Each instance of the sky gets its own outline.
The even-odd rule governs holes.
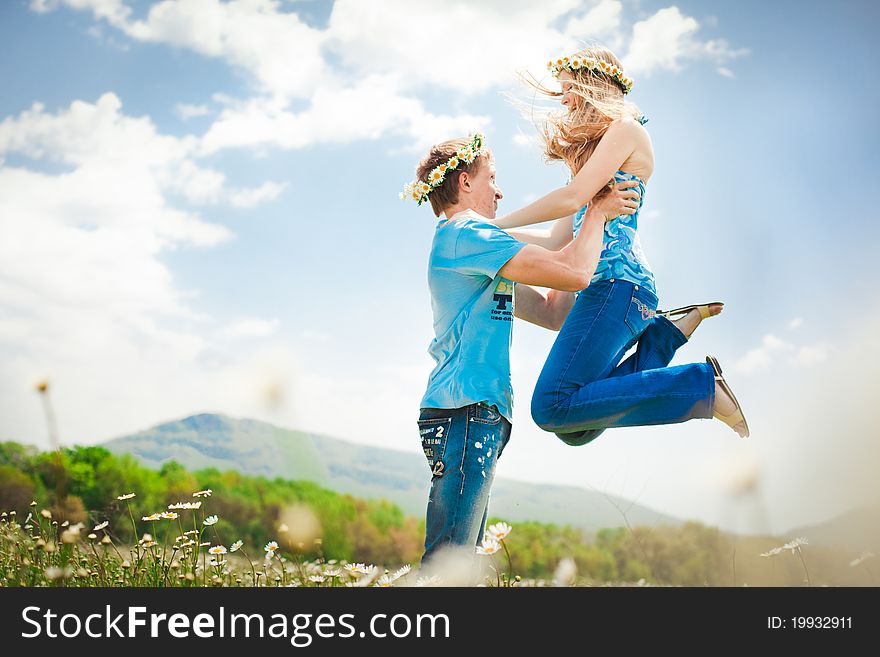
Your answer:
[[[870,191],[878,174],[877,79],[871,71],[880,54],[873,32],[880,11],[873,2],[655,2],[647,0],[325,1],[237,0],[9,0],[0,6],[0,438],[49,447],[46,420],[35,384],[47,379],[62,445],[92,444],[199,412],[218,412],[418,454],[417,409],[433,364],[426,351],[433,334],[425,267],[436,220],[428,208],[397,199],[430,144],[481,129],[495,155],[504,214],[567,182],[567,171],[543,161],[534,126],[510,98],[530,99],[516,72],[546,77],[545,61],[591,41],[609,45],[636,83],[629,97],[647,115],[657,163],[644,200],[640,239],[655,273],[662,308],[722,299],[725,312],[703,323],[672,364],[717,356],[749,419],[752,436],[744,441],[718,421],[610,430],[588,447],[571,448],[534,426],[528,400],[555,334],[517,320],[511,353],[515,404],[513,436],[498,467],[497,477],[581,486],[620,495],[665,513],[741,532],[783,532],[880,501],[880,441],[873,421],[878,353],[872,320],[880,318],[872,280],[880,230]]]

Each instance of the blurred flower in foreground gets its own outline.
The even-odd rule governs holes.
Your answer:
[[[872,552],[868,551],[863,551],[859,557],[851,561],[850,564],[851,567],[856,567],[860,565],[869,559],[875,556]]]
[[[477,554],[482,555],[491,555],[497,553],[501,548],[501,544],[496,540],[492,538],[487,538],[483,540],[482,544],[476,547]]]
[[[553,582],[555,586],[564,587],[574,586],[577,571],[575,562],[572,558],[568,557],[561,560],[558,565],[554,574]]]
[[[490,526],[487,530],[487,535],[499,541],[502,540],[508,536],[512,530],[512,527],[508,524],[504,522],[500,522]]]

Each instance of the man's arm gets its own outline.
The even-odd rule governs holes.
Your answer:
[[[577,238],[557,253],[528,243],[498,271],[501,276],[516,282],[573,292],[586,288],[596,268],[601,252],[605,221],[624,214],[631,214],[635,211],[629,207],[628,188],[638,184],[634,180],[616,185],[611,193],[601,199],[590,204]]]
[[[550,289],[546,297],[539,291],[525,284],[518,284],[515,288],[515,295],[514,316],[547,329],[559,331],[574,303],[575,297],[573,293]]]

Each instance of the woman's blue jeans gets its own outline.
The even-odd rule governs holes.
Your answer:
[[[694,418],[712,418],[715,388],[713,371],[708,362],[667,367],[675,352],[687,339],[668,319],[655,316],[658,300],[651,291],[625,280],[611,279],[592,283],[580,293],[553,346],[538,380],[532,399],[532,418],[542,429],[556,433],[561,440],[572,445],[582,445],[595,439],[605,428],[678,423]],[[635,344],[636,352],[621,363],[621,357]]]
[[[497,462],[510,437],[511,423],[499,413],[496,407],[483,404],[472,404],[458,409],[444,409],[422,408],[418,422],[419,432],[432,477],[426,516],[426,538],[422,565],[426,564],[437,551],[443,548],[461,548],[471,556],[475,553],[475,546],[482,541],[488,514],[488,502]]]

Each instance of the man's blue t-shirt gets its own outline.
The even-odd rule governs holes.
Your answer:
[[[511,421],[513,396],[510,375],[509,352],[511,342],[514,304],[514,283],[498,275],[498,271],[526,245],[471,210],[453,215],[449,221],[443,220],[437,226],[429,261],[428,280],[431,294],[435,337],[428,350],[437,364],[429,378],[427,389],[421,403],[421,408],[457,408],[480,402],[496,406],[503,416]]]

